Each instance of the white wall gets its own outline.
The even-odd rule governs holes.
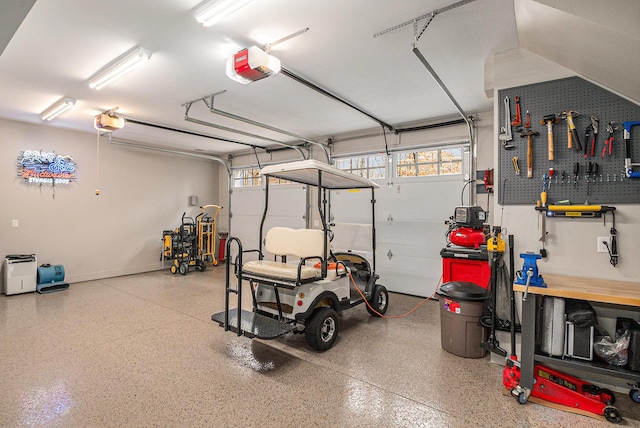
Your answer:
[[[188,207],[188,196],[197,194],[200,204],[218,204],[218,166],[216,162],[182,156],[130,148],[109,144],[105,137],[100,139],[99,166],[99,196],[95,196],[96,184],[96,135],[4,120],[0,120],[0,186],[2,193],[2,203],[0,207],[0,257],[10,254],[36,253],[39,263],[64,264],[67,282],[75,282],[160,269],[161,232],[178,227],[183,212],[193,216],[200,212],[199,207]],[[24,183],[17,175],[16,160],[21,150],[40,150],[72,156],[77,165],[76,181],[66,186],[37,185]],[[19,228],[12,228],[12,220],[18,220]]]
[[[636,238],[640,233],[640,218],[637,204],[616,204],[616,228],[618,232],[619,265],[615,268],[610,265],[608,253],[596,253],[596,238],[609,236],[611,224],[611,215],[606,215],[606,225],[602,219],[585,219],[553,218],[547,219],[546,224],[548,235],[546,246],[548,257],[538,263],[540,274],[550,273],[584,277],[629,281],[638,281],[640,277],[640,264],[636,263],[640,242]],[[498,140],[498,109],[502,107],[497,95],[500,89],[530,84],[577,75],[570,70],[520,48],[494,55],[493,62],[494,108],[494,161],[497,166],[500,147]],[[516,270],[523,266],[518,254],[529,251],[538,252],[541,247],[540,215],[533,206],[519,205],[507,205],[502,207],[496,202],[493,210],[499,221],[503,207],[502,226],[515,237],[516,257]]]

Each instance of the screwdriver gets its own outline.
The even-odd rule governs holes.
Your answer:
[[[577,188],[577,184],[580,167],[580,165],[577,161],[574,165],[573,171],[574,175],[574,188]]]
[[[587,162],[586,165],[586,169],[585,178],[587,182],[587,195],[590,195],[590,185],[591,179],[590,179],[593,167],[592,162]]]

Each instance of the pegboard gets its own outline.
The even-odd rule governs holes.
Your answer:
[[[628,179],[624,173],[624,160],[626,156],[622,121],[640,121],[640,106],[578,77],[570,78],[499,90],[499,127],[505,126],[505,96],[510,98],[511,120],[516,114],[515,96],[519,96],[522,122],[526,121],[526,111],[530,114],[531,130],[539,133],[532,139],[532,178],[527,178],[527,139],[512,127],[512,141],[504,143],[513,145],[512,149],[506,149],[502,141],[498,141],[499,158],[498,185],[498,203],[503,204],[535,204],[539,200],[543,185],[543,174],[549,174],[549,168],[554,168],[554,176],[549,180],[548,203],[552,204],[561,201],[569,201],[574,204],[640,203],[640,179]],[[554,160],[548,160],[547,124],[539,124],[544,116],[559,113],[575,109],[579,114],[573,118],[582,147],[580,151],[568,148],[567,121],[563,120],[553,126]],[[640,125],[631,131],[631,162],[640,162]],[[586,129],[591,123],[591,116],[598,117],[599,123],[594,155],[591,157],[591,138],[585,142]],[[612,153],[602,157],[602,151],[609,134],[606,128],[609,121],[615,121],[618,128],[615,132]],[[585,176],[588,162],[598,165],[598,174],[591,174],[588,182]],[[516,175],[513,160],[517,155],[520,173]],[[579,174],[576,180],[573,168],[579,163]],[[588,149],[586,160],[584,151],[585,145]]]

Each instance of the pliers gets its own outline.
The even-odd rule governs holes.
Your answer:
[[[614,121],[612,121],[607,124],[606,128],[609,133],[609,136],[607,140],[605,140],[605,144],[602,151],[602,158],[604,158],[607,151],[609,155],[612,155],[612,149],[614,138],[614,132],[620,127],[618,126],[613,126],[617,123]]]
[[[591,145],[590,156],[593,157],[595,152],[595,147],[597,138],[599,119],[591,115],[591,123],[586,129],[585,143],[584,154],[584,158],[587,159],[588,155],[588,147],[589,137],[591,137]]]

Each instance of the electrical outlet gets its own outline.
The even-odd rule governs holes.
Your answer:
[[[608,253],[609,251],[606,245],[610,245],[610,237],[598,237],[597,240],[597,252],[602,253]]]

